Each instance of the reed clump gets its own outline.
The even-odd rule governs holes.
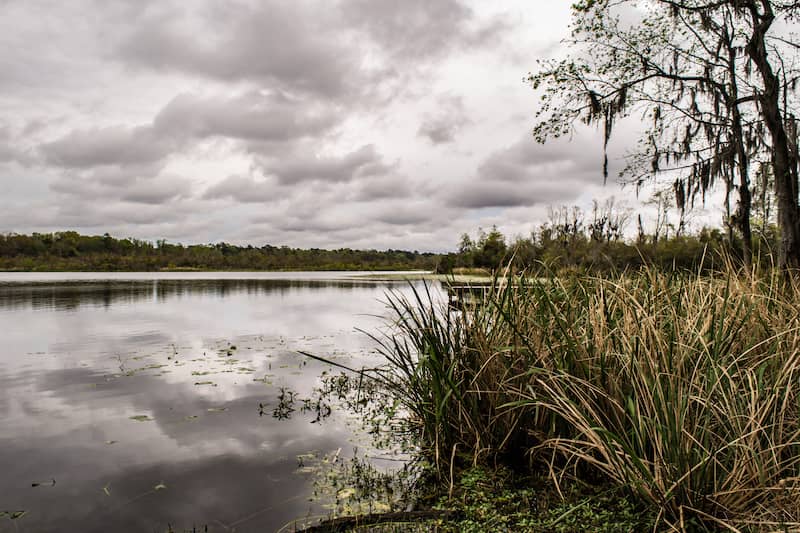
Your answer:
[[[556,491],[566,479],[583,479],[622,489],[641,504],[655,510],[660,524],[684,531],[690,524],[747,530],[800,528],[800,290],[795,282],[777,274],[755,275],[727,269],[708,276],[650,270],[604,278],[578,275],[495,282],[481,304],[455,311],[428,290],[415,291],[412,297],[390,296],[396,326],[380,341],[391,366],[380,375],[408,412],[439,466],[447,472],[457,454],[468,454],[475,463],[491,461],[520,462],[547,471]]]

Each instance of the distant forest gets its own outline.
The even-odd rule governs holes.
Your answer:
[[[635,239],[624,239],[624,229],[632,213],[613,209],[613,204],[596,205],[593,211],[587,214],[576,207],[551,209],[550,219],[528,235],[511,239],[493,227],[490,231],[479,230],[477,236],[462,235],[457,251],[441,254],[402,250],[301,249],[284,246],[239,246],[226,243],[185,245],[168,243],[164,240],[152,242],[130,238],[119,239],[108,235],[88,236],[72,231],[30,235],[0,234],[0,270],[39,271],[146,271],[169,270],[363,270],[374,271],[397,270],[427,270],[442,273],[462,272],[487,273],[510,264],[514,270],[543,273],[571,271],[599,273],[637,268],[646,265],[669,269],[698,271],[721,267],[720,259],[724,256],[739,263],[743,255],[742,242],[731,229],[704,228],[692,235],[668,223],[665,216],[659,216],[660,223],[646,233],[640,224]],[[773,225],[755,224],[753,251],[756,263],[771,265],[779,245],[779,232]]]
[[[748,249],[731,223],[719,228],[704,227],[694,233],[687,230],[683,212],[675,224],[669,222],[668,206],[663,195],[657,195],[657,218],[645,227],[640,216],[635,221],[631,210],[617,207],[612,199],[602,204],[595,202],[591,211],[586,212],[577,207],[560,206],[549,210],[548,219],[527,236],[518,236],[511,241],[493,226],[489,231],[479,230],[476,237],[463,233],[457,252],[441,255],[438,265],[439,272],[455,272],[473,269],[489,270],[510,264],[513,270],[523,270],[541,274],[562,273],[567,271],[598,274],[637,269],[644,266],[696,272],[722,268],[727,260],[736,265],[746,265],[751,253],[753,265],[772,266],[777,264],[780,245],[780,233],[777,227],[761,218],[752,219],[752,239]],[[636,237],[626,237],[626,228],[636,221]]]
[[[0,234],[0,270],[43,271],[136,271],[179,270],[396,270],[436,269],[439,259],[437,254],[395,250],[356,250],[345,248],[335,250],[291,248],[287,246],[239,246],[225,243],[185,245],[169,243],[164,240],[153,242],[130,238],[116,238],[109,235],[89,236],[72,231],[50,233],[35,233],[31,235]]]

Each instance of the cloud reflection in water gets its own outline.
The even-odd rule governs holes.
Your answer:
[[[0,510],[26,509],[29,513],[15,522],[0,518],[0,531],[146,531],[209,525],[209,530],[273,530],[294,519],[325,512],[318,502],[310,502],[311,475],[298,468],[297,456],[311,452],[323,455],[342,448],[344,457],[364,441],[339,412],[312,425],[313,413],[294,412],[287,421],[258,415],[259,403],[271,414],[281,388],[309,395],[326,366],[298,355],[295,350],[308,350],[353,365],[375,365],[371,340],[353,329],[379,327],[383,296],[391,287],[407,291],[407,285],[347,281],[235,280],[152,280],[0,285],[0,317],[5,345],[0,352],[0,471]],[[55,478],[56,486],[30,484]]]

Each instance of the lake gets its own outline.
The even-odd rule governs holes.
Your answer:
[[[352,413],[312,401],[316,389],[340,370],[297,353],[303,350],[355,368],[380,365],[374,341],[356,328],[374,332],[385,326],[387,291],[410,292],[408,282],[370,281],[352,273],[0,273],[0,473],[0,531],[186,531],[260,531],[293,530],[293,520],[328,514],[334,499],[347,498],[349,492],[321,490],[320,473],[361,454],[364,461],[385,471],[403,463],[370,448],[369,439]]]

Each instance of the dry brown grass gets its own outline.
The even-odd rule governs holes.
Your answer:
[[[456,453],[469,453],[477,463],[489,457],[528,457],[532,463],[548,467],[556,487],[566,477],[587,477],[627,488],[641,503],[658,508],[660,524],[680,530],[698,525],[745,530],[800,529],[800,289],[777,275],[744,275],[731,269],[709,277],[651,271],[613,278],[575,277],[525,281],[494,288],[483,305],[455,314],[422,293],[409,300],[392,298],[398,328],[382,342],[392,368],[381,375],[412,414],[443,472],[447,472]]]

